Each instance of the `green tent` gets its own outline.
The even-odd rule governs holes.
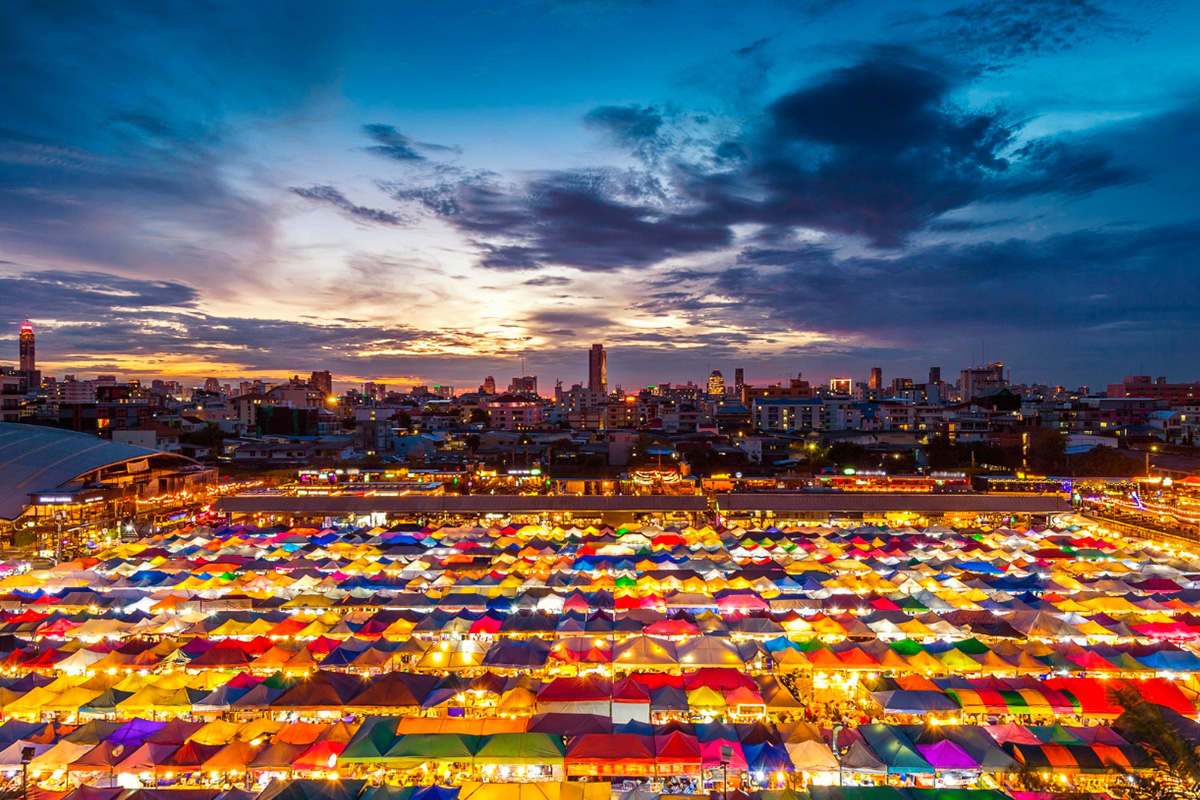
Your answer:
[[[479,746],[480,736],[456,734],[411,734],[401,736],[384,755],[384,761],[393,768],[406,769],[417,767],[426,762],[470,762]]]
[[[544,733],[501,733],[486,738],[475,754],[475,763],[482,764],[538,765],[564,765],[565,745],[560,737]]]
[[[401,718],[395,717],[374,716],[366,719],[344,749],[338,756],[338,761],[346,763],[373,763],[382,762],[385,756],[397,739],[396,730]]]

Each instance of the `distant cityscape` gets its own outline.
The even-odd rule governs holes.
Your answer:
[[[1083,474],[1131,474],[1138,470],[1186,475],[1200,467],[1200,457],[1190,453],[1200,422],[1200,383],[1169,383],[1165,377],[1127,376],[1104,389],[1014,383],[1003,362],[960,368],[954,381],[943,380],[941,366],[931,366],[923,380],[906,376],[886,377],[883,367],[873,367],[865,378],[841,377],[815,385],[800,373],[785,382],[750,383],[742,366],[727,374],[714,368],[704,382],[662,383],[636,388],[609,385],[608,350],[598,342],[579,356],[588,381],[567,386],[558,380],[546,395],[537,375],[485,376],[477,388],[465,390],[443,385],[398,388],[372,381],[337,392],[338,376],[319,368],[283,381],[207,379],[193,387],[176,380],[120,380],[115,376],[44,375],[37,365],[35,327],[27,318],[20,328],[17,366],[0,368],[0,421],[51,426],[211,462],[258,468],[308,466],[362,460],[461,467],[467,464],[536,464],[542,469],[620,469],[647,459],[709,474],[737,468],[775,473],[798,469],[874,468],[896,472],[963,466],[999,471],[1072,469]],[[1047,446],[1047,431],[1060,438]]]

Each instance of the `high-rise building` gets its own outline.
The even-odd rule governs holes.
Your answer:
[[[218,378],[210,377],[205,379],[204,388],[205,392],[211,392],[215,393],[220,391],[220,382]]]
[[[588,391],[607,393],[607,376],[606,351],[602,344],[593,344],[589,352]]]
[[[734,380],[735,392],[739,398],[743,395],[743,391],[745,387],[744,368],[740,367],[735,368]]]
[[[980,396],[986,392],[1008,386],[1003,363],[995,362],[983,367],[974,367],[960,372],[959,390],[961,399],[967,401]]]
[[[525,376],[513,378],[510,384],[508,391],[513,394],[530,395],[537,395],[537,376]]]
[[[830,390],[833,395],[850,395],[853,390],[853,381],[849,378],[835,378],[830,380]]]
[[[330,371],[326,370],[322,371],[313,371],[308,383],[310,387],[320,392],[326,397],[333,396],[333,388],[332,375]]]
[[[27,316],[21,327],[19,335],[19,369],[28,387],[35,388],[40,386],[41,378],[36,366],[35,343],[35,336],[32,324]]]
[[[881,390],[883,387],[883,373],[881,367],[871,367],[868,383],[868,389],[873,390]]]
[[[722,373],[718,370],[713,370],[708,379],[708,394],[711,396],[722,397],[725,393],[725,386]]]
[[[929,384],[937,384],[941,383],[941,372],[940,367],[930,367],[928,381]]]
[[[496,394],[496,383],[494,377],[488,374],[485,379],[481,388],[481,393],[492,395]]]

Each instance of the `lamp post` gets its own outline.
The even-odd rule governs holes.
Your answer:
[[[54,558],[56,565],[62,563],[63,549],[63,530],[67,517],[65,510],[57,508],[53,511],[56,527],[55,552]]]
[[[721,764],[723,771],[723,800],[728,800],[728,765],[733,755],[733,749],[729,746],[721,746]]]
[[[21,751],[20,763],[22,770],[22,800],[28,800],[28,766],[35,752],[35,748],[31,746],[24,746]]]

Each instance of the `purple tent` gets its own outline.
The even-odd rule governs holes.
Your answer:
[[[111,744],[137,747],[144,743],[150,736],[165,727],[168,723],[135,718],[106,738],[105,741]]]
[[[922,744],[916,746],[921,755],[937,770],[979,770],[979,764],[958,745],[947,739],[931,744]]]

